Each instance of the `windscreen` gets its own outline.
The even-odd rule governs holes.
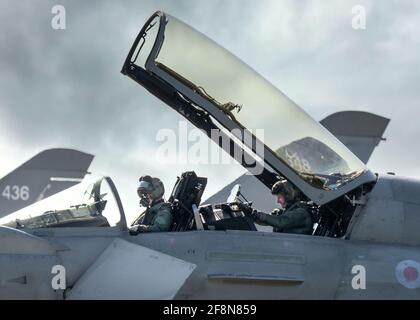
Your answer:
[[[167,19],[164,34],[164,41],[154,62],[155,66],[169,75],[177,79],[221,109],[231,118],[238,122],[252,132],[263,132],[263,136],[257,136],[279,158],[297,173],[312,186],[326,190],[336,189],[363,173],[366,169],[363,163],[337,139],[323,127],[286,96],[261,76],[240,60],[207,37],[173,17],[166,15]]]
[[[51,228],[58,227],[112,227],[117,225],[121,218],[121,213],[119,209],[113,193],[105,179],[104,178],[87,178],[81,183],[66,190],[28,206],[5,217],[0,220],[0,225],[21,229]]]

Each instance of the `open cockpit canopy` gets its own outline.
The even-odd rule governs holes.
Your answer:
[[[231,140],[249,156],[262,163],[264,169],[272,170],[276,176],[284,176],[316,203],[320,204],[328,202],[366,182],[377,179],[354,154],[329,132],[280,91],[242,61],[207,37],[179,20],[165,13],[157,12],[148,21],[142,29],[132,47],[121,72],[132,78],[168,104],[210,135],[206,126],[210,123],[224,131],[231,132]],[[195,118],[191,117],[191,110],[198,110]],[[270,188],[269,180],[261,180]],[[206,121],[196,120],[197,117],[206,118]],[[252,139],[243,139],[250,135]]]

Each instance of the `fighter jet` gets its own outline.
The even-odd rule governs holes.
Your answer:
[[[347,148],[327,130],[311,118],[296,104],[240,60],[199,32],[166,13],[156,12],[145,23],[134,42],[121,71],[202,130],[216,143],[256,176],[269,189],[279,178],[285,178],[302,192],[318,217],[311,236],[257,231],[251,219],[239,209],[240,196],[236,187],[227,203],[200,206],[201,197],[208,179],[189,172],[182,174],[175,184],[171,197],[174,222],[170,232],[147,233],[129,236],[123,208],[115,186],[109,177],[102,178],[86,190],[84,200],[69,210],[69,220],[81,215],[101,215],[108,219],[117,214],[117,219],[102,227],[59,227],[47,221],[35,228],[0,227],[0,297],[74,299],[157,299],[420,299],[419,260],[420,184],[417,180],[374,174]],[[264,129],[264,136],[253,135],[254,129]]]

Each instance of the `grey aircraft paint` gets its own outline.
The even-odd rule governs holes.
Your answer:
[[[115,227],[47,227],[35,229],[17,229],[0,226],[0,298],[64,299],[81,297],[98,298],[145,298],[156,297],[182,299],[420,299],[419,260],[420,226],[419,181],[391,176],[377,175],[375,181],[358,180],[361,184],[342,189],[345,193],[334,193],[335,199],[316,206],[321,215],[313,235],[301,235],[245,230],[243,215],[220,219],[219,224],[238,226],[241,230],[230,227],[225,230],[212,229],[177,232],[149,233],[129,237],[123,207],[111,179],[107,177],[102,180],[110,185],[121,218]],[[140,71],[132,61],[134,50],[153,18],[166,16],[159,12],[148,21],[141,31],[124,65],[123,73],[129,76],[198,126],[207,127],[209,118],[193,104],[153,73]],[[158,286],[149,292],[141,283],[147,284],[150,279],[137,282],[138,290],[120,288],[131,277],[136,278],[143,270],[141,261],[147,262],[149,278],[159,277]],[[65,267],[65,287],[54,288],[55,266]],[[99,197],[93,214],[100,216],[109,204],[103,199],[101,190],[96,190]],[[158,271],[154,274],[153,263],[172,260],[171,266],[164,275]],[[125,264],[120,265],[115,256],[122,251],[132,253],[124,255]],[[161,277],[170,277],[177,274],[181,276],[166,286]],[[94,292],[86,285],[98,283],[105,292]],[[270,172],[264,171],[261,180],[269,185]],[[322,220],[329,217],[334,219],[332,225]],[[336,227],[342,224],[346,226],[345,231]],[[362,277],[354,281],[358,272]],[[156,41],[157,49],[163,44]],[[121,289],[112,290],[113,284]],[[115,270],[112,266],[117,266],[123,270]],[[207,220],[202,224],[212,226]],[[202,219],[198,214],[193,219]],[[97,267],[100,273],[94,274]]]

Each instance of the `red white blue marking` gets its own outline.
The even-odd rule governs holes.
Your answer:
[[[400,284],[407,288],[413,289],[420,288],[420,263],[416,261],[412,260],[405,260],[400,262],[397,266],[395,270],[396,277]]]

